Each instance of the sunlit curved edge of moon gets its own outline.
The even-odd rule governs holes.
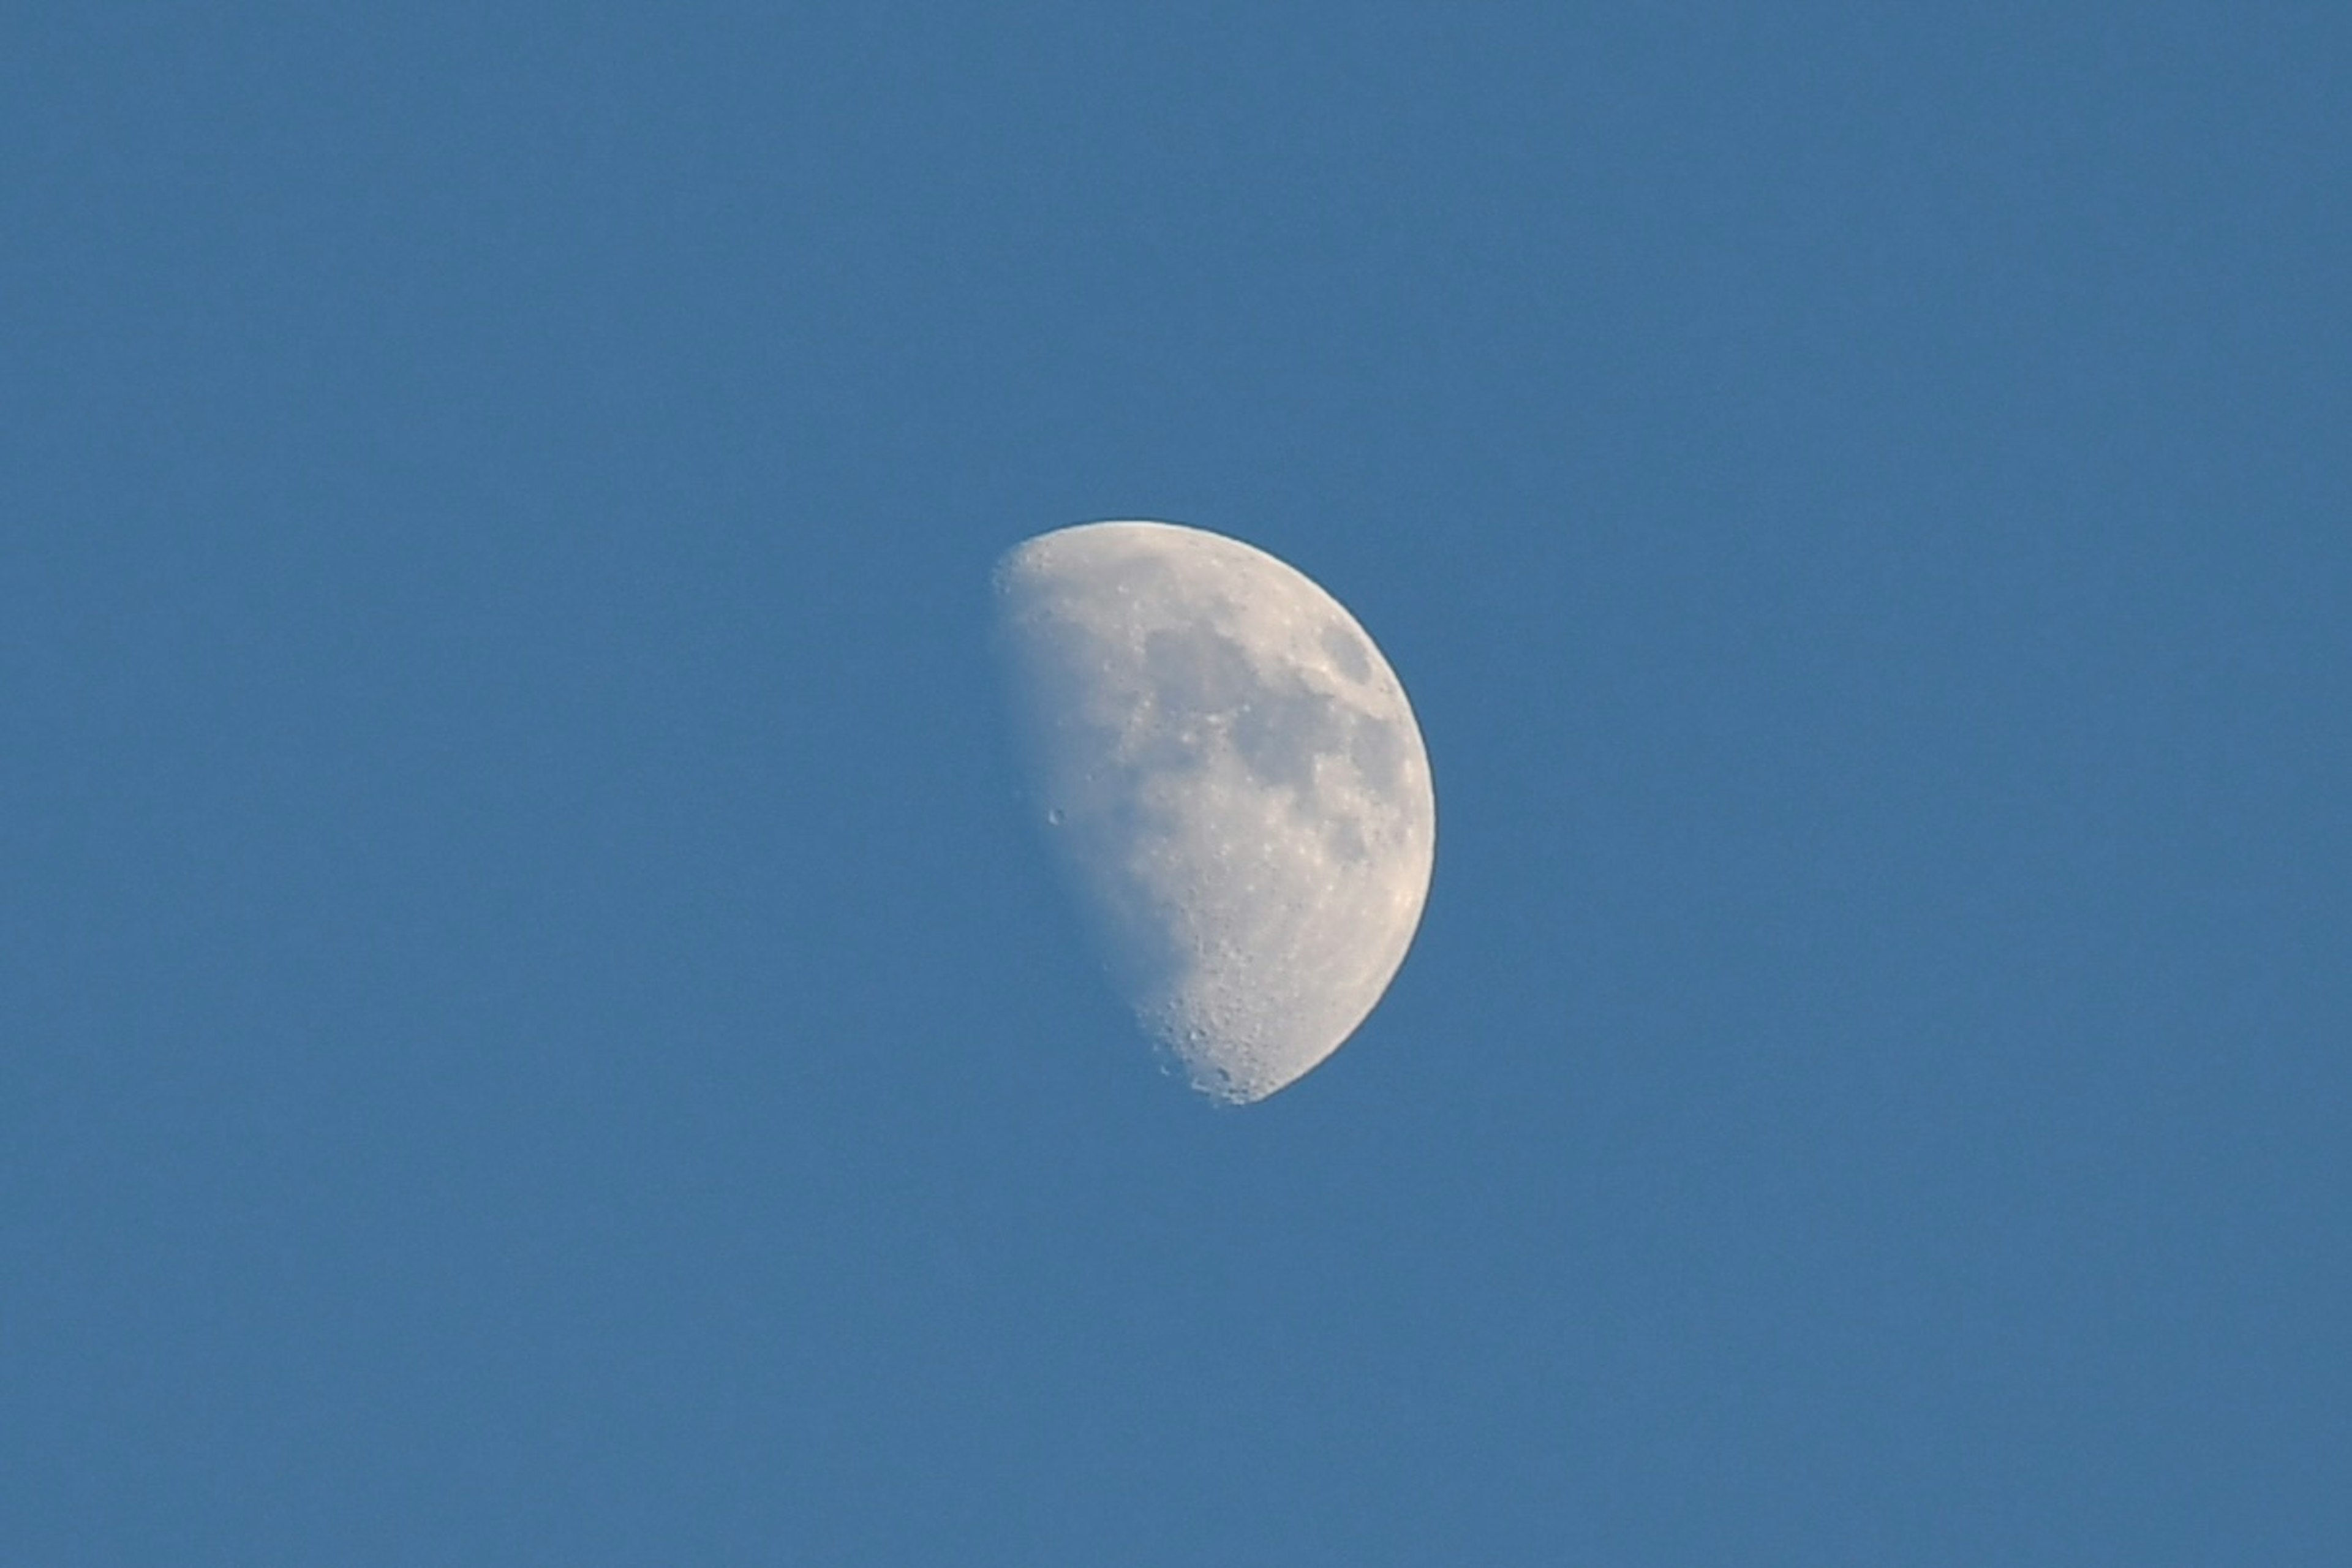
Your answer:
[[[1233,1104],[1263,1100],[1326,1060],[1371,1014],[1401,966],[1417,931],[1434,868],[1435,804],[1426,748],[1401,681],[1356,617],[1318,584],[1272,554],[1221,534],[1180,524],[1137,521],[1080,524],[1034,537],[1004,554],[995,574],[998,646],[1034,790],[1031,805],[1119,987],[1143,1027],[1202,1093]]]

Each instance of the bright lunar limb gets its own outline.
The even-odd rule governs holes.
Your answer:
[[[1205,1094],[1234,1103],[1256,1101],[1294,1081],[1335,1051],[1373,1009],[1403,960],[1423,912],[1433,863],[1435,813],[1428,755],[1401,683],[1361,626],[1321,587],[1269,553],[1212,531],[1157,521],[1108,521],[1055,530],[1013,548],[997,569],[998,631],[1044,826],[1139,1018]]]

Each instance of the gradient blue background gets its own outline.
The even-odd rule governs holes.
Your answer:
[[[35,1564],[2334,1564],[2352,1532],[2352,22],[2339,5],[2109,6],[11,6],[0,44],[0,1560]],[[1156,1074],[1082,952],[1014,806],[982,648],[991,561],[1030,532],[1119,515],[1189,521],[1274,549],[1360,613],[1417,700],[1440,787],[1440,868],[1420,942],[1382,1008],[1337,1058],[1264,1106],[1221,1113]]]

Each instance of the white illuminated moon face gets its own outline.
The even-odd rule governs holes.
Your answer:
[[[1118,521],[1067,528],[1034,538],[1006,554],[997,573],[1000,636],[1045,830],[1139,1019],[1205,1093],[1234,1103],[1259,1100],[1306,1074],[1344,1042],[1376,1005],[1405,956],[1423,909],[1434,858],[1434,804],[1426,751],[1400,681],[1360,626],[1337,601],[1300,573],[1258,549],[1206,531],[1160,522]]]

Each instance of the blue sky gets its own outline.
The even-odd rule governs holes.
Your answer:
[[[2352,1539],[2352,26],[2332,7],[420,6],[16,8],[0,31],[0,1558],[31,1563],[2319,1563]],[[1381,1009],[1328,1065],[1263,1106],[1219,1112],[1155,1073],[1087,960],[1019,816],[983,650],[990,563],[1029,533],[1105,516],[1178,519],[1270,548],[1358,612],[1414,696],[1439,787],[1439,868],[1421,940]]]

